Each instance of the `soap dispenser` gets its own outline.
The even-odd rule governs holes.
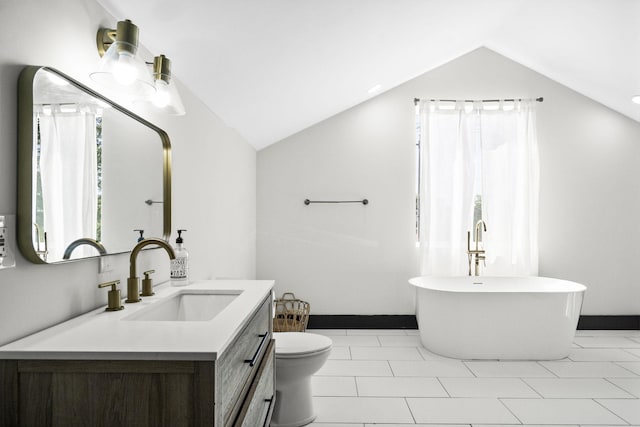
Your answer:
[[[138,237],[137,242],[144,240],[144,230],[142,229],[134,229],[133,231],[139,232],[140,236]]]
[[[181,233],[188,230],[182,229],[177,229],[178,236],[176,240],[176,245],[174,250],[175,254],[175,259],[171,260],[170,278],[172,286],[184,286],[188,284],[188,252],[184,246]]]

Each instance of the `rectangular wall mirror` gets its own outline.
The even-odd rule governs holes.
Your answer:
[[[171,150],[168,135],[159,128],[58,71],[48,67],[28,66],[21,73],[18,84],[18,245],[23,255],[33,263],[55,263],[130,251],[140,235],[136,230],[144,230],[144,236],[169,239],[171,226]]]

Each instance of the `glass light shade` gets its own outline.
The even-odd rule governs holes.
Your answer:
[[[156,90],[155,94],[151,96],[151,100],[152,104],[167,114],[176,115],[184,115],[186,112],[180,96],[174,84],[168,83],[161,79],[157,79],[155,83]]]
[[[121,41],[116,41],[110,46],[101,59],[99,65],[98,70],[90,74],[91,79],[104,86],[117,92],[125,92],[134,96],[148,97],[154,95],[155,89],[150,71],[144,61],[136,56],[137,47],[133,44]]]

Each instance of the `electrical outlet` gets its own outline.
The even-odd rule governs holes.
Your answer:
[[[4,258],[7,254],[6,247],[7,234],[7,230],[5,226],[5,219],[4,215],[0,215],[0,258]]]
[[[15,215],[0,215],[0,270],[15,267]]]

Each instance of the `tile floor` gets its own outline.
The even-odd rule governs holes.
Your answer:
[[[449,359],[431,353],[422,347],[416,330],[344,330],[309,330],[332,338],[334,347],[327,363],[313,378],[314,403],[318,417],[311,427],[363,427],[440,426],[455,427],[480,425],[490,427],[515,425],[556,426],[640,426],[640,331],[577,331],[570,357],[559,361],[491,361]]]

